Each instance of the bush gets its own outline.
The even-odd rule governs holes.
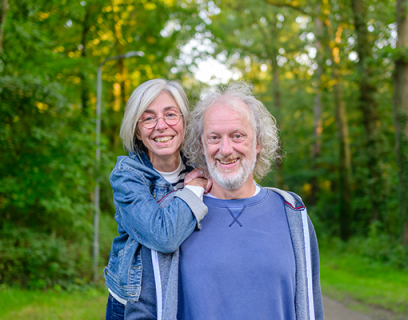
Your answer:
[[[0,249],[0,282],[15,285],[20,285],[26,287],[39,289],[54,286],[60,286],[66,288],[73,283],[86,283],[90,277],[92,272],[90,254],[91,243],[89,239],[84,238],[82,243],[72,243],[60,237],[43,233],[35,232],[26,228],[18,228],[8,225],[1,230]]]
[[[367,259],[371,263],[389,266],[398,270],[408,270],[408,248],[403,246],[395,237],[381,230],[381,225],[378,223],[372,223],[370,226],[370,230],[367,236],[355,236],[346,243],[338,238],[320,238],[320,246],[324,249],[345,254],[349,253],[356,254]]]

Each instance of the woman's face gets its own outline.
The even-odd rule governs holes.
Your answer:
[[[176,169],[180,158],[180,148],[184,135],[184,123],[182,117],[176,125],[170,126],[164,120],[165,115],[172,111],[181,114],[179,107],[173,97],[168,92],[162,92],[149,106],[142,115],[141,119],[148,117],[153,117],[157,119],[156,125],[152,128],[148,129],[141,124],[143,123],[139,121],[138,126],[138,130],[136,134],[137,138],[142,141],[148,151],[148,155],[153,167],[160,171],[172,171]]]

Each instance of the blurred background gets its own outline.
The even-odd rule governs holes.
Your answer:
[[[325,295],[373,316],[406,319],[408,312],[408,105],[408,0],[217,0],[213,1],[195,0],[0,0],[0,305],[4,319],[103,319],[107,292],[103,287],[103,268],[107,261],[112,240],[117,234],[109,176],[118,155],[125,154],[119,136],[120,125],[128,97],[139,84],[154,77],[177,80],[184,86],[193,108],[203,89],[241,79],[253,84],[256,95],[277,119],[282,145],[283,161],[259,184],[295,191],[303,198],[316,229],[321,249],[322,287]],[[101,95],[101,161],[96,161],[96,108],[98,91]],[[95,209],[95,183],[99,178],[100,210]],[[102,87],[97,89],[97,67],[102,71]],[[73,312],[78,309],[64,318],[59,312]]]

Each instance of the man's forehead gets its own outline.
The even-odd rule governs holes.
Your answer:
[[[221,109],[228,109],[231,115],[236,114],[242,115],[242,116],[246,117],[247,120],[250,121],[250,112],[249,108],[243,101],[236,99],[229,99],[225,98],[217,102],[207,109],[204,114],[204,117],[216,115]]]
[[[217,103],[210,107],[206,112],[203,119],[203,124],[204,128],[203,134],[230,134],[236,132],[247,134],[254,131],[251,119],[249,108],[245,104],[239,105],[226,105],[221,103],[219,104]]]

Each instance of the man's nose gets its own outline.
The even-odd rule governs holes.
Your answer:
[[[226,157],[232,154],[233,150],[231,142],[229,138],[227,137],[223,137],[221,141],[220,152],[222,155],[222,156]]]

